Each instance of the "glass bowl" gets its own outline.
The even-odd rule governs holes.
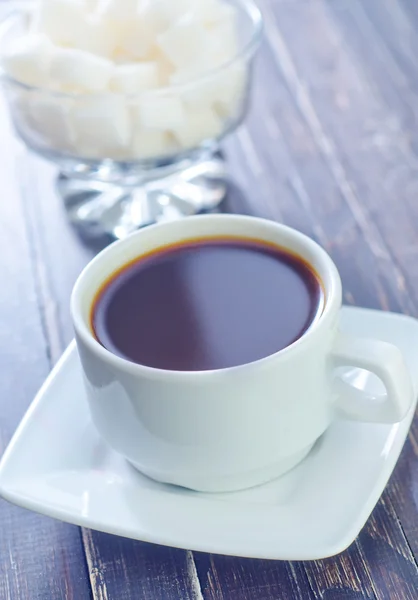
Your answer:
[[[236,8],[239,51],[231,60],[204,74],[169,87],[128,95],[107,92],[99,94],[65,93],[24,84],[3,72],[1,76],[15,131],[29,148],[57,165],[60,171],[57,182],[59,192],[63,199],[70,219],[83,233],[92,236],[108,235],[121,239],[139,227],[163,220],[177,218],[216,208],[225,196],[227,177],[224,161],[218,151],[220,141],[237,127],[245,116],[251,81],[252,61],[262,35],[262,16],[253,0],[223,0]],[[26,30],[31,9],[23,5],[11,12],[1,25],[0,38],[0,52]]]

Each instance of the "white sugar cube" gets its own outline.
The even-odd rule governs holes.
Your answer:
[[[201,65],[191,65],[189,68],[177,70],[170,78],[170,85],[180,85],[191,83],[177,90],[181,98],[187,105],[194,106],[211,106],[215,98],[219,98],[218,83],[217,79],[213,76],[203,76]],[[214,81],[216,83],[214,89]]]
[[[77,44],[77,48],[107,58],[112,59],[114,54],[120,43],[121,38],[123,35],[119,27],[115,26],[114,22],[98,14],[95,14],[86,18],[83,29],[81,29]]]
[[[248,70],[244,64],[235,62],[229,66],[199,79],[199,76],[194,68],[184,69],[180,69],[173,74],[170,79],[171,84],[175,85],[192,82],[190,85],[179,90],[180,98],[188,105],[193,106],[207,107],[214,106],[218,114],[223,118],[235,118],[243,106],[249,74]]]
[[[30,131],[32,127],[30,114],[31,98],[34,92],[35,91],[13,86],[12,88],[6,87],[6,91],[9,99],[11,113],[14,124],[19,134],[24,137],[30,137]]]
[[[126,94],[133,94],[158,87],[159,83],[159,79],[158,64],[150,62],[144,62],[140,63],[119,65],[115,67],[110,84],[113,91]]]
[[[191,107],[186,110],[187,116],[182,126],[175,129],[173,133],[177,140],[184,149],[195,147],[203,142],[217,138],[222,133],[222,121],[216,112],[211,107],[199,107],[193,108]]]
[[[6,73],[15,79],[29,85],[40,86],[47,85],[48,81],[49,70],[53,46],[45,36],[37,35],[33,34],[19,38],[13,43],[1,57],[1,63]]]
[[[208,17],[209,24],[227,20],[237,25],[238,13],[236,6],[230,3],[226,3],[218,0],[206,0],[206,13]]]
[[[150,3],[143,7],[139,11],[139,19],[140,23],[144,26],[145,31],[149,32],[153,41],[156,37],[156,36],[167,28],[169,24],[162,14],[161,14],[153,3]]]
[[[184,67],[204,56],[206,43],[207,32],[203,25],[192,18],[187,16],[172,24],[169,29],[157,37],[157,43],[170,62],[179,67]]]
[[[86,12],[84,4],[76,0],[43,0],[38,4],[38,9],[35,14],[34,25],[34,30],[47,36],[53,42],[59,45],[77,45],[77,41],[84,26],[86,16]]]
[[[238,54],[239,48],[238,34],[235,20],[228,18],[217,23],[208,30],[208,34],[206,40],[206,57],[208,67],[214,68],[224,63],[233,58]]]
[[[86,96],[77,100],[71,115],[77,152],[81,155],[87,157],[97,157],[101,158],[119,156],[122,149],[127,148],[130,141],[130,125],[128,112],[124,97],[108,94],[104,96]]]
[[[143,159],[161,157],[166,156],[173,152],[174,148],[173,140],[168,132],[159,130],[140,128],[134,130],[131,154],[138,159]]]
[[[50,73],[51,79],[59,85],[62,89],[67,90],[100,92],[104,90],[108,87],[113,71],[113,63],[106,59],[78,49],[56,49],[53,55]]]
[[[156,33],[139,17],[139,13],[128,19],[117,18],[112,15],[102,11],[97,11],[87,19],[77,47],[112,59],[116,62],[121,57],[126,62],[143,59],[149,54],[156,37]]]
[[[196,63],[191,63],[186,67],[180,68],[175,70],[170,77],[170,85],[182,85],[187,83],[192,82],[203,75],[205,71],[200,62]]]
[[[144,59],[150,52],[155,41],[156,34],[150,26],[140,18],[136,18],[126,23],[122,33],[119,37],[119,46],[120,48],[126,56],[132,59]]]
[[[154,0],[154,4],[155,8],[160,14],[164,16],[168,23],[172,22],[184,16],[193,10],[194,5],[200,2],[205,3],[205,0]]]
[[[140,18],[155,35],[164,31],[176,20],[189,13],[196,0],[151,0],[143,5],[140,9]]]
[[[142,127],[147,128],[152,128],[162,130],[172,130],[181,126],[185,120],[185,113],[184,106],[178,95],[172,94],[161,95],[150,93],[143,95],[137,106],[138,119]]]
[[[170,84],[170,78],[174,71],[173,65],[163,56],[162,57],[157,54],[153,56],[155,61],[158,64],[159,80],[160,87],[168,87]]]
[[[40,92],[38,93],[33,93],[30,102],[29,109],[31,125],[38,139],[42,140],[42,143],[50,149],[55,149],[61,151],[72,151],[74,139],[69,117],[69,113],[71,105],[71,100],[61,97],[46,96]]]
[[[106,14],[108,16],[117,20],[128,20],[136,17],[137,15],[140,3],[138,0],[102,0],[99,4],[99,10],[102,14]]]
[[[211,92],[215,107],[218,113],[223,117],[236,118],[241,110],[243,102],[245,98],[248,79],[248,71],[244,65],[238,63],[217,74],[213,81],[212,92]]]
[[[206,24],[212,24],[226,17],[227,11],[230,14],[235,13],[236,9],[230,5],[227,5],[218,0],[200,0],[193,3],[192,10],[194,17]]]

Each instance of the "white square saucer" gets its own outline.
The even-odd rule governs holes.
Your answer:
[[[248,557],[293,560],[318,559],[341,552],[354,541],[377,502],[393,470],[407,435],[415,410],[415,404],[402,422],[394,425],[365,424],[336,420],[305,460],[282,478],[250,490],[226,494],[203,494],[155,482],[140,474],[103,442],[92,425],[84,392],[76,348],[72,343],[44,384],[17,430],[0,464],[0,495],[17,505],[78,525],[135,539],[194,550]],[[405,316],[354,308],[343,308],[342,329],[357,335],[377,338],[399,345],[413,374],[415,389],[418,393],[418,321]],[[352,369],[350,377],[356,379],[356,385],[378,393],[381,383],[368,373]]]

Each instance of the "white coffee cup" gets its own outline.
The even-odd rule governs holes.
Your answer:
[[[288,471],[306,456],[315,442],[326,430],[337,413],[350,419],[381,423],[397,422],[403,418],[411,404],[413,394],[411,380],[400,351],[392,345],[376,340],[349,337],[338,330],[342,294],[339,274],[330,257],[315,242],[293,229],[265,220],[241,216],[213,215],[193,217],[146,228],[108,247],[92,260],[79,277],[73,292],[71,307],[78,349],[83,369],[92,419],[97,429],[114,450],[126,457],[138,470],[156,480],[202,491],[222,492],[241,489],[263,483]],[[121,266],[155,248],[193,238],[205,238],[215,236],[249,237],[274,243],[291,251],[306,260],[320,277],[325,291],[324,311],[301,338],[283,350],[253,363],[214,371],[186,372],[162,370],[133,363],[109,352],[94,337],[90,322],[92,304],[99,288]],[[382,399],[368,398],[365,393],[351,386],[338,375],[338,366],[354,366],[374,372],[382,381],[387,391]]]

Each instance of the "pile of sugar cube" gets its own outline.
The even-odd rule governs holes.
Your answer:
[[[227,123],[238,117],[247,78],[245,65],[234,59],[239,51],[236,7],[223,0],[39,0],[31,11],[25,31],[4,48],[1,55],[3,70],[14,79],[30,86],[17,92],[14,117],[18,129],[31,131],[38,143],[52,149],[86,158],[111,158],[123,160],[136,160],[169,155],[194,147],[221,134]]]

